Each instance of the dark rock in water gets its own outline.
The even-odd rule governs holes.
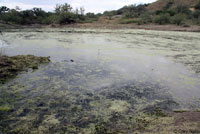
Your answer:
[[[75,61],[71,59],[70,61],[73,62]]]

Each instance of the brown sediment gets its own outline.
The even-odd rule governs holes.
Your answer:
[[[49,63],[50,61],[51,60],[47,57],[39,57],[31,55],[17,55],[19,56],[14,56],[10,57],[6,56],[0,56],[0,84],[2,84],[10,78],[11,78],[15,77],[18,73],[22,71],[26,71],[30,68],[34,70],[34,69],[38,69],[39,64],[45,63]]]
[[[179,126],[184,124],[186,122],[190,122],[191,124],[191,122],[195,123],[195,122],[200,124],[200,112],[196,111],[198,112],[193,111],[195,112],[191,111],[186,111],[188,112],[183,112],[177,113],[177,112],[172,114],[175,118],[175,126]]]

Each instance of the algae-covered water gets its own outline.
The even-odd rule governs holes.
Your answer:
[[[5,54],[10,56],[31,54],[38,56],[51,56],[51,63],[39,66],[39,70],[24,72],[0,87],[0,133],[29,133],[44,134],[49,133],[53,134],[58,133],[74,134],[81,133],[92,134],[105,133],[108,128],[123,129],[130,124],[130,119],[136,114],[142,112],[150,112],[156,109],[160,109],[166,111],[172,111],[176,109],[199,109],[200,93],[200,33],[167,32],[138,30],[112,30],[76,29],[65,28],[61,29],[33,29],[13,30],[5,31],[1,37],[1,51]]]

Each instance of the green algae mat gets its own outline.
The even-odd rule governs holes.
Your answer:
[[[0,39],[1,52],[8,56],[15,56],[21,59],[19,55],[34,55],[39,57],[30,56],[29,62],[22,61],[14,68],[20,68],[16,76],[0,86],[0,133],[7,134],[141,134],[200,134],[200,114],[199,110],[200,106],[200,77],[199,73],[200,69],[200,33],[168,32],[155,31],[135,30],[128,29],[124,30],[82,29],[71,29],[67,28],[57,29],[47,29],[26,29],[20,30],[15,29],[4,31]],[[51,63],[49,60],[39,58],[50,56]]]
[[[49,58],[45,57],[38,57],[31,55],[20,55],[11,57],[5,56],[0,56],[0,84],[2,84],[6,82],[9,78],[11,78],[15,77],[18,73],[22,71],[26,71],[30,68],[34,70],[37,69],[38,69],[39,64],[49,63],[50,62]]]

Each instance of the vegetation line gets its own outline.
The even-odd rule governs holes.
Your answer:
[[[183,26],[187,27],[190,25],[200,25],[200,0],[194,0],[195,3],[191,3],[184,1],[181,3],[176,0],[158,0],[157,2],[150,4],[137,5],[133,5],[125,6],[118,10],[106,11],[102,14],[100,13],[96,14],[92,13],[85,13],[85,8],[78,8],[74,9],[67,3],[59,5],[56,5],[54,12],[47,12],[39,8],[35,8],[28,10],[21,10],[18,6],[14,9],[10,9],[4,6],[0,7],[0,27],[4,24],[10,24],[14,25],[15,24],[20,25],[41,24],[47,25],[52,24],[62,24],[85,23],[91,23],[97,21],[102,17],[106,18],[106,19],[110,20],[118,18],[117,21],[118,24],[126,24],[135,23],[139,25],[148,24],[152,24],[152,23],[160,25],[167,24],[183,25]]]

